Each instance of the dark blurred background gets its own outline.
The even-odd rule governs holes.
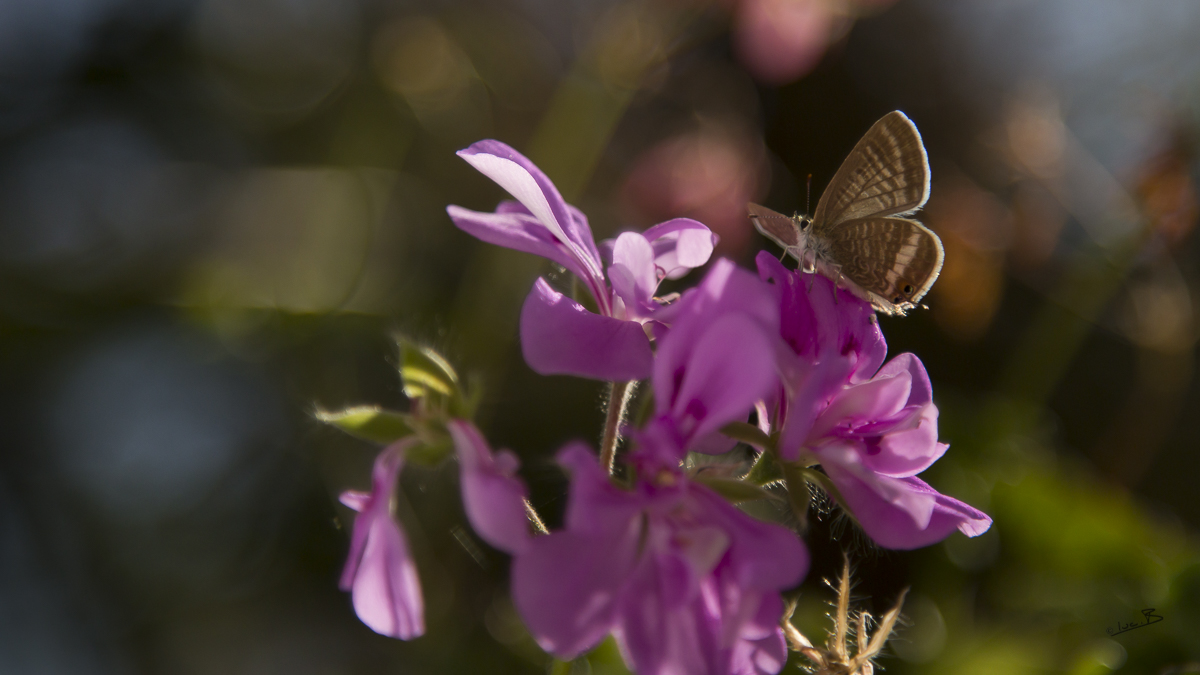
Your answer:
[[[428,635],[405,644],[362,627],[337,584],[350,518],[335,496],[346,487],[365,488],[375,449],[320,426],[310,413],[363,402],[402,407],[391,336],[398,331],[436,348],[486,384],[479,425],[495,444],[517,450],[538,507],[556,519],[566,488],[550,457],[565,440],[599,436],[603,385],[529,372],[515,343],[518,308],[537,274],[559,274],[541,259],[481,244],[455,230],[443,211],[448,203],[490,211],[503,194],[453,154],[477,139],[498,138],[529,154],[588,215],[599,239],[678,215],[697,217],[722,235],[720,253],[747,265],[765,243],[743,217],[748,199],[791,213],[814,200],[860,135],[886,111],[904,109],[923,132],[933,168],[932,197],[921,218],[943,237],[947,263],[924,312],[882,322],[892,353],[915,351],[930,370],[949,453],[924,477],[996,518],[990,533],[903,554],[868,549],[822,518],[809,535],[815,565],[801,592],[797,623],[817,641],[843,547],[853,551],[861,606],[879,616],[909,584],[908,621],[883,664],[890,673],[1200,673],[1200,395],[1195,362],[1198,333],[1197,144],[1200,116],[1200,3],[1103,0],[727,0],[723,2],[582,0],[0,0],[0,673],[540,673],[549,666],[520,626],[505,593],[506,560],[472,535],[461,514],[454,467],[406,470],[400,510],[418,559],[427,600]],[[1111,637],[1152,606],[1163,621]],[[572,672],[620,672],[603,653]]]

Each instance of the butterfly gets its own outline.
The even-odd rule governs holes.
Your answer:
[[[874,124],[852,150],[819,200],[814,214],[789,217],[753,203],[748,204],[749,215],[758,230],[798,260],[804,273],[818,271],[873,306],[877,311],[892,315],[903,315],[918,304],[937,279],[944,261],[944,249],[937,235],[915,220],[898,217],[912,214],[926,204],[929,193],[930,171],[921,136],[912,121],[900,111],[890,112]]]

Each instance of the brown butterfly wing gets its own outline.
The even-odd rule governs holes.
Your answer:
[[[928,198],[930,175],[927,156],[919,133],[909,118],[899,111],[893,111],[876,122],[861,139],[844,162],[820,198],[814,216],[814,231],[824,233],[846,221],[876,216],[906,215],[922,207]]]
[[[891,314],[900,314],[916,305],[938,278],[944,258],[943,247],[937,235],[916,221],[896,218],[874,217],[844,222],[830,232],[828,238],[831,256],[840,266],[840,274],[869,294],[869,299],[878,310]]]
[[[793,251],[803,246],[803,239],[795,219],[754,203],[747,203],[750,218],[759,232],[786,250]]]

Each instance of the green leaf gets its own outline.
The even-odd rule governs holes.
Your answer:
[[[735,504],[754,500],[772,498],[772,494],[765,489],[740,480],[721,477],[708,477],[701,475],[696,475],[694,480],[710,488],[729,501]]]
[[[359,406],[336,412],[316,411],[315,416],[318,420],[336,427],[349,434],[361,439],[383,444],[388,444],[413,434],[413,429],[408,415],[371,406]]]
[[[791,508],[802,528],[806,528],[808,522],[807,517],[811,499],[811,495],[808,483],[809,473],[820,475],[795,463],[784,463],[782,467]]]
[[[417,345],[401,336],[398,340],[401,351],[400,373],[405,394],[411,399],[425,398],[435,394],[449,398],[461,398],[458,376],[451,365],[442,357],[430,348]]]
[[[798,468],[799,473],[807,482],[816,484],[832,496],[849,514],[849,509],[845,507],[846,502],[836,485],[828,475],[809,467]]]
[[[745,422],[734,422],[726,425],[720,429],[721,433],[726,436],[755,447],[764,450],[772,448],[774,445],[773,439],[760,430],[758,427]]]
[[[760,454],[748,473],[743,479],[750,483],[759,486],[765,486],[785,479],[783,470],[776,458],[774,452],[767,451]]]

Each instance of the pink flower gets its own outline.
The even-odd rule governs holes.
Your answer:
[[[419,579],[403,532],[391,514],[391,503],[398,476],[403,466],[405,451],[418,441],[411,437],[397,442],[384,449],[376,459],[372,475],[372,490],[369,494],[353,491],[344,492],[341,496],[342,503],[359,513],[354,520],[350,549],[339,585],[342,589],[351,591],[353,604],[357,615],[371,629],[381,634],[405,640],[421,636],[424,632],[423,599]]]
[[[787,657],[779,622],[783,607],[779,592],[801,581],[809,562],[803,546],[789,530],[751,518],[702,485],[692,482],[676,470],[665,469],[639,479],[631,492],[615,487],[587,449],[576,443],[560,452],[559,461],[571,471],[572,482],[565,529],[534,540],[513,562],[513,599],[540,646],[563,659],[572,658],[594,646],[608,633],[615,635],[632,669],[641,675],[676,673],[746,674],[779,672]]]
[[[486,541],[497,549],[510,553],[517,553],[525,548],[530,538],[528,523],[524,505],[528,490],[516,475],[518,459],[511,451],[503,450],[493,455],[485,439],[472,423],[461,420],[452,420],[447,426],[455,445],[461,469],[460,478],[465,510],[473,529]]]
[[[749,272],[736,267],[730,260],[719,259],[697,287],[687,292],[677,304],[671,331],[660,342],[654,363],[653,381],[657,417],[639,434],[642,453],[656,452],[664,463],[677,462],[689,450],[718,454],[732,449],[734,442],[716,433],[723,425],[736,420],[744,421],[756,402],[777,386],[776,357],[784,348],[779,339],[779,311],[770,287]]]
[[[522,350],[530,368],[542,374],[570,374],[596,379],[620,381],[646,378],[650,372],[652,357],[649,339],[641,324],[658,321],[660,305],[653,296],[663,278],[677,278],[708,260],[716,239],[704,224],[680,217],[651,228],[644,233],[624,233],[604,249],[609,252],[607,271],[584,215],[564,201],[554,185],[534,164],[506,144],[485,139],[457,153],[519,200],[501,203],[494,214],[475,212],[452,205],[446,210],[457,226],[480,240],[546,257],[576,274],[594,299],[598,313],[589,312],[580,304],[553,290],[544,279],[539,279],[527,299],[521,315]]]
[[[943,455],[948,446],[937,441],[937,409],[932,400],[932,387],[922,363],[913,354],[901,354],[880,368],[887,349],[869,304],[834,288],[833,282],[820,275],[805,275],[787,270],[765,251],[757,259],[762,277],[773,281],[779,290],[783,318],[781,336],[792,347],[793,357],[783,361],[784,387],[770,406],[775,428],[780,430],[779,450],[782,460],[820,463],[840,494],[841,499],[869,536],[885,548],[912,549],[940,541],[956,529],[975,537],[990,528],[991,519],[980,511],[936,491],[915,477]]]
[[[808,568],[808,552],[789,530],[751,518],[706,487],[689,479],[680,469],[680,460],[688,450],[712,451],[716,431],[726,423],[747,416],[754,403],[776,385],[775,354],[783,348],[778,336],[778,308],[769,286],[725,259],[716,262],[703,281],[677,304],[671,331],[660,342],[653,375],[657,413],[651,424],[634,434],[636,446],[631,456],[637,478],[630,491],[615,486],[583,445],[567,446],[558,457],[573,475],[565,529],[533,540],[513,563],[513,599],[540,645],[561,658],[574,658],[611,632],[619,642],[632,669],[639,674],[699,673],[748,675],[779,672],[787,658],[780,620],[783,606],[779,591],[799,583]]]
[[[340,582],[341,589],[351,591],[354,608],[361,621],[380,634],[406,640],[418,637],[424,633],[423,601],[419,578],[403,531],[392,515],[391,506],[406,452],[421,441],[412,435],[388,446],[376,458],[372,474],[371,493],[348,491],[341,495],[341,501],[358,513],[354,520],[350,549]],[[452,419],[447,425],[459,457],[464,508],[473,528],[485,541],[503,551],[514,553],[524,549],[530,538],[524,507],[525,487],[515,475],[518,459],[506,450],[493,455],[485,440],[470,422]]]

